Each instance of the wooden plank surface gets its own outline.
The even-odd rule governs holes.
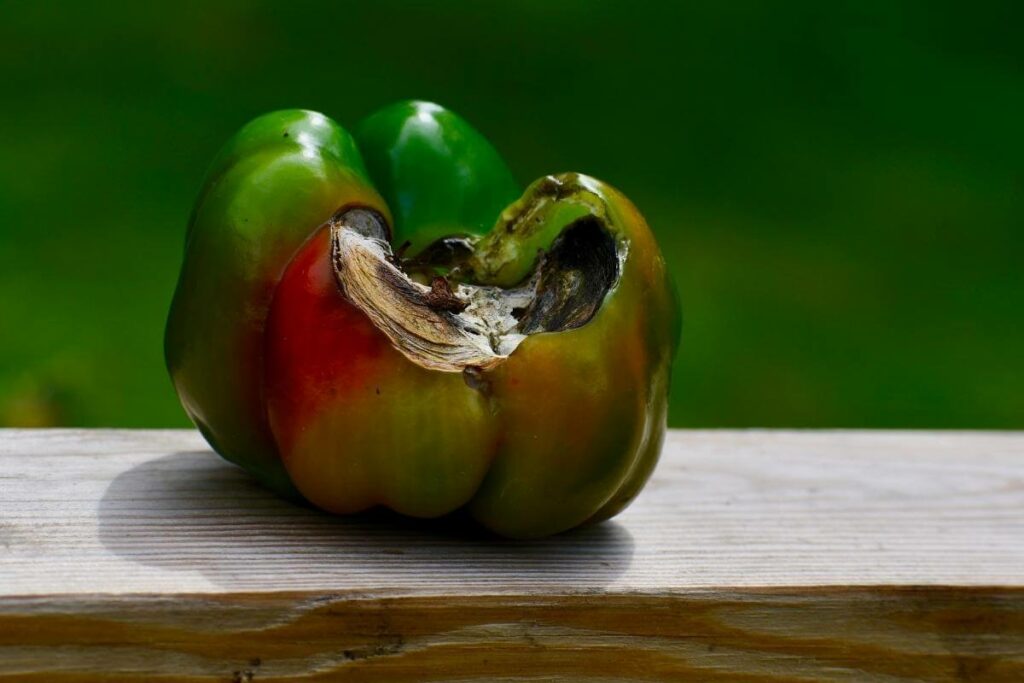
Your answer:
[[[858,681],[963,680],[1024,681],[1024,435],[1011,433],[672,431],[655,478],[631,508],[611,522],[538,542],[507,542],[488,537],[463,521],[413,522],[386,515],[333,518],[276,499],[211,453],[196,433],[187,431],[0,430],[0,681],[183,680],[561,680]]]

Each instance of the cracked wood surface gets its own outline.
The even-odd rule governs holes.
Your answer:
[[[276,499],[211,453],[191,431],[0,430],[0,681],[425,681],[458,680],[737,681],[1024,681],[1024,436],[1019,433],[672,431],[654,479],[633,506],[612,522],[537,542],[504,542],[484,535],[460,519],[419,523],[381,514],[335,519]]]

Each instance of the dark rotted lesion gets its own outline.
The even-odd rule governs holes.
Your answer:
[[[425,299],[428,306],[435,311],[445,311],[457,313],[461,312],[467,308],[468,303],[455,295],[446,277],[440,275],[434,277],[431,282],[431,289],[426,295]]]
[[[450,313],[461,313],[469,304],[455,294],[447,278],[443,276],[436,276],[431,281],[430,289],[425,292],[418,288],[398,271],[387,267],[382,263],[376,267],[376,277],[387,284],[392,290],[396,292],[411,305],[415,307],[428,308],[434,311]]]
[[[467,385],[487,394],[486,372],[511,355],[527,335],[568,330],[586,325],[595,315],[619,277],[620,264],[627,245],[617,237],[602,211],[587,214],[564,225],[547,250],[539,250],[530,274],[509,289],[479,282],[471,266],[462,271],[444,266],[478,256],[471,250],[478,242],[462,243],[456,240],[440,240],[422,260],[425,270],[412,276],[402,256],[394,253],[385,238],[390,231],[382,215],[370,209],[354,208],[339,215],[331,226],[331,254],[336,282],[342,293],[363,310],[399,351],[424,368],[449,372],[463,372]],[[506,249],[516,257],[525,256],[515,250],[524,246],[513,244]],[[445,264],[429,263],[432,257]],[[494,258],[507,257],[499,251]]]
[[[619,264],[615,240],[599,218],[589,215],[580,218],[567,226],[540,259],[539,274],[534,297],[526,307],[515,312],[519,321],[519,331],[524,334],[555,331],[577,328],[587,323],[595,315],[606,295],[617,279]]]
[[[598,216],[586,215],[567,225],[555,240],[547,252],[541,252],[527,285],[533,289],[533,297],[527,305],[512,310],[518,322],[517,331],[525,335],[577,328],[585,324],[595,315],[606,295],[617,279],[619,265],[616,241]],[[413,259],[401,260],[400,268],[404,273],[449,271],[449,275],[434,275],[430,281],[430,289],[426,294],[389,269],[381,268],[380,276],[412,303],[440,312],[459,313],[466,309],[467,302],[455,294],[450,283],[451,278],[459,279],[461,274],[457,267],[472,255],[474,245],[468,238],[453,235],[434,242]],[[520,289],[506,295],[519,296]]]
[[[474,241],[472,237],[465,235],[453,235],[444,237],[433,242],[428,245],[412,258],[404,258],[403,254],[396,252],[396,256],[400,257],[402,268],[407,272],[417,272],[453,269],[463,264],[472,256],[474,249]]]

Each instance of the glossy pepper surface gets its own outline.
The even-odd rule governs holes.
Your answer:
[[[168,369],[184,407],[214,449],[276,491],[343,514],[382,505],[416,517],[437,517],[462,508],[485,526],[511,538],[544,536],[615,515],[639,492],[654,467],[664,438],[670,368],[679,338],[679,306],[656,243],[641,214],[622,194],[596,179],[573,173],[542,177],[522,192],[501,157],[483,137],[455,114],[435,104],[405,101],[369,116],[351,135],[322,114],[295,110],[270,113],[244,126],[216,157],[188,225],[184,262],[167,325],[165,347]]]

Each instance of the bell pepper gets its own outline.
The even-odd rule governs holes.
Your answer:
[[[509,537],[539,537],[612,517],[636,497],[656,463],[664,437],[670,372],[679,337],[679,306],[662,257],[645,220],[625,196],[600,180],[574,173],[546,176],[521,191],[508,167],[487,140],[457,115],[435,104],[405,101],[371,115],[350,134],[323,114],[294,110],[269,113],[245,125],[223,148],[212,164],[188,226],[183,265],[168,319],[165,342],[167,367],[184,408],[214,450],[278,492],[339,514],[383,506],[414,517],[438,517],[462,508],[487,528]]]

